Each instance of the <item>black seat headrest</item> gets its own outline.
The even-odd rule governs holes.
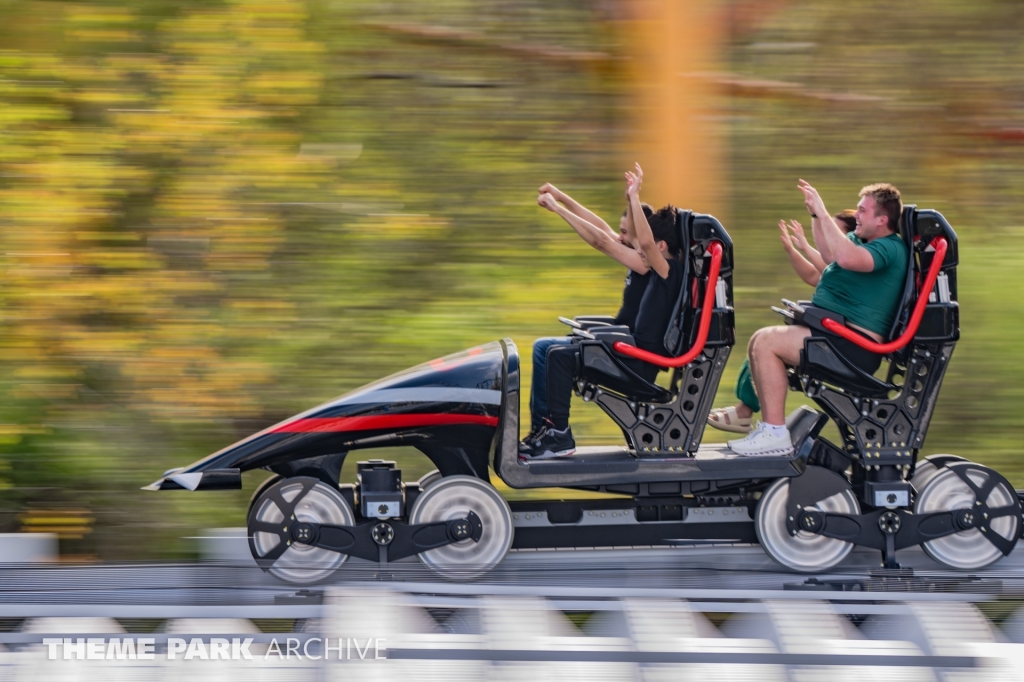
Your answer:
[[[681,351],[680,345],[685,341],[684,329],[686,308],[689,304],[690,282],[690,226],[693,216],[691,211],[683,209],[677,209],[675,222],[679,240],[679,254],[678,259],[684,268],[679,291],[672,309],[670,320],[663,341],[664,348],[673,355],[678,355]]]
[[[915,264],[916,260],[914,251],[916,231],[916,205],[905,205],[898,226],[898,231],[907,248],[909,261],[902,294],[899,301],[896,314],[886,340],[891,340],[897,337],[907,323],[916,298],[915,294],[916,274]]]
[[[927,250],[932,240],[939,235],[947,240],[947,250],[942,268],[948,279],[947,287],[951,291],[954,301],[956,296],[956,266],[958,262],[958,244],[956,234],[942,215],[936,211],[929,209],[918,209],[916,205],[906,205],[901,216],[899,232],[908,249],[909,265],[904,286],[897,313],[888,336],[888,341],[896,338],[902,333],[908,323],[917,299],[916,287],[930,264]],[[923,296],[928,296],[932,292],[920,292]]]
[[[721,266],[719,277],[731,283],[733,257],[732,252],[732,240],[722,225],[714,216],[679,209],[677,223],[680,229],[681,244],[680,257],[684,269],[680,291],[672,311],[672,316],[663,341],[666,349],[672,356],[678,356],[687,349],[695,330],[694,322],[696,309],[692,300],[693,280],[705,276],[703,270],[706,265],[706,250],[712,241],[718,241],[723,247]],[[727,288],[730,306],[731,302],[731,284],[727,284]],[[710,286],[715,287],[717,283],[711,281]]]

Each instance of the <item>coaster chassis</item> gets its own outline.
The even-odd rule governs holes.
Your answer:
[[[839,564],[855,544],[880,550],[884,567],[897,568],[896,551],[917,545],[945,566],[974,570],[1010,553],[1021,533],[1021,502],[1007,481],[993,470],[951,455],[917,459],[959,331],[956,297],[956,235],[939,213],[908,208],[900,227],[912,258],[885,381],[866,375],[842,357],[826,338],[811,334],[790,383],[816,402],[822,412],[800,407],[787,418],[795,450],[794,457],[737,457],[720,445],[701,444],[705,422],[734,339],[731,240],[714,217],[680,211],[679,219],[685,275],[664,345],[677,355],[654,359],[672,370],[668,388],[637,378],[619,358],[640,353],[628,331],[593,316],[577,319],[574,342],[579,347],[578,393],[602,408],[622,431],[626,446],[581,447],[574,457],[535,462],[518,459],[520,384],[519,354],[508,339],[417,366],[282,422],[187,467],[169,471],[148,489],[209,490],[239,488],[242,471],[263,468],[275,473],[254,494],[248,518],[250,548],[259,566],[285,581],[304,584],[328,578],[350,556],[386,564],[414,555],[442,576],[455,579],[477,578],[495,567],[509,549],[655,546],[704,541],[759,542],[773,559],[795,571],[820,572]],[[415,447],[438,469],[416,482],[403,482],[394,462],[371,460],[358,463],[356,485],[339,483],[342,464],[350,451],[400,445]],[[489,468],[511,488],[559,488],[616,494],[617,498],[507,503],[491,485]],[[843,322],[808,305],[801,323],[822,330]],[[819,434],[830,418],[840,428],[839,446]]]

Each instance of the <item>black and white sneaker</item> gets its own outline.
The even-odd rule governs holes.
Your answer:
[[[533,446],[533,444],[540,432],[545,428],[545,424],[541,423],[540,425],[533,425],[530,431],[519,443],[519,453],[527,453]]]
[[[521,444],[519,456],[524,459],[533,460],[542,460],[569,456],[575,453],[576,447],[570,427],[560,430],[554,429],[551,423],[547,422],[531,441]]]

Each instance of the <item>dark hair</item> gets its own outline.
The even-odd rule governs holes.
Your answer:
[[[837,225],[847,233],[853,232],[856,228],[856,210],[852,209],[846,209],[834,215],[833,217]]]
[[[899,222],[902,212],[902,204],[900,192],[896,187],[888,183],[877,183],[863,187],[859,194],[860,197],[870,196],[876,201],[876,216],[885,214],[888,218],[888,227],[892,232],[897,232],[899,228]]]
[[[655,241],[666,241],[669,253],[674,257],[678,257],[680,246],[679,232],[676,224],[677,218],[677,210],[673,205],[669,204],[657,210],[648,220]]]
[[[649,204],[641,202],[641,208],[646,218],[650,221],[650,219],[654,213],[653,209]],[[624,217],[628,214],[628,209],[623,211],[622,217]]]

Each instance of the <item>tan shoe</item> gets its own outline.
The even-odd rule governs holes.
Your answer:
[[[718,408],[711,411],[707,418],[707,424],[717,429],[728,432],[745,434],[751,432],[752,428],[752,417],[743,418],[737,414],[735,406],[730,406],[725,408]]]

